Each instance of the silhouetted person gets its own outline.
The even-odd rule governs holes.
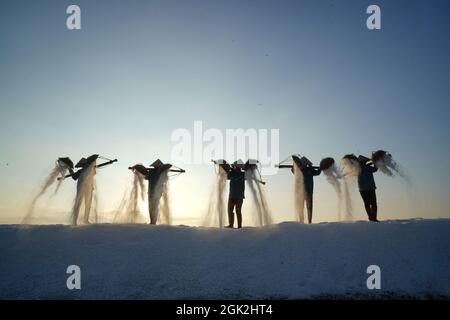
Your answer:
[[[358,185],[360,193],[364,203],[365,209],[368,215],[369,221],[373,221],[378,222],[377,217],[377,206],[376,191],[376,187],[373,174],[379,169],[372,164],[367,162],[371,159],[361,156],[358,158],[361,170],[358,176]]]
[[[301,169],[304,178],[305,196],[305,200],[307,209],[308,219],[308,223],[310,224],[312,223],[313,207],[313,199],[314,181],[313,177],[316,176],[320,175],[321,171],[321,169],[317,167],[309,166],[307,166]]]
[[[295,165],[301,171],[303,176],[304,194],[304,200],[306,203],[308,218],[308,223],[310,224],[312,223],[313,205],[314,178],[314,176],[320,175],[321,171],[320,167],[316,167],[312,165],[311,161],[305,157],[300,158],[296,155],[293,155],[292,157],[294,164],[292,165],[278,165],[278,168],[290,168],[292,173],[295,174],[294,167]]]
[[[75,168],[79,168],[76,172],[71,168],[73,165],[72,161],[68,158],[59,158],[59,160],[65,163],[69,168],[70,173],[64,177],[57,178],[59,180],[70,177],[77,182],[77,193],[75,198],[75,202],[72,213],[72,224],[76,225],[78,220],[79,212],[83,201],[85,205],[84,223],[89,225],[89,217],[93,198],[94,186],[94,177],[96,173],[96,168],[107,166],[117,161],[117,159],[112,160],[102,157],[100,157],[109,161],[96,165],[97,158],[99,158],[98,153],[85,158],[83,157],[75,166]]]
[[[80,168],[75,172],[71,171],[71,175],[73,179],[77,181],[77,188],[75,202],[72,214],[72,224],[75,225],[77,224],[80,209],[83,202],[85,207],[83,223],[86,224],[90,224],[89,220],[92,203],[93,198],[94,186],[93,180],[96,173],[96,167],[95,162],[99,155],[93,155],[87,158],[83,158],[77,163],[76,168]],[[91,169],[92,171],[88,170]]]
[[[230,184],[228,204],[228,214],[229,224],[226,228],[234,228],[234,208],[236,208],[237,225],[240,229],[242,226],[242,214],[241,210],[245,196],[245,173],[242,169],[244,165],[236,161],[228,172],[228,179],[230,180]]]
[[[312,165],[311,161],[305,157],[301,157],[300,161],[295,161],[299,167],[303,175],[304,187],[304,193],[307,210],[308,220],[309,225],[312,223],[313,207],[313,202],[314,180],[314,176],[320,175],[321,169]]]
[[[77,183],[77,192],[74,206],[72,214],[72,224],[75,225],[77,224],[80,209],[83,201],[85,206],[84,221],[85,224],[89,224],[89,220],[92,203],[93,199],[94,187],[94,177],[96,173],[96,168],[104,167],[117,161],[117,159],[112,160],[96,165],[96,162],[99,155],[95,154],[87,158],[83,158],[79,161],[75,167],[80,169],[75,172],[72,170],[70,170],[70,174],[65,177],[71,176]]]
[[[170,164],[163,164],[158,158],[151,166],[148,170],[148,174],[146,178],[149,182],[148,183],[148,190],[149,210],[150,224],[156,224],[158,217],[158,208],[159,204],[162,194],[162,188],[157,188],[162,174],[171,168],[173,166]]]
[[[171,164],[165,164],[159,159],[158,159],[152,163],[149,168],[147,168],[141,164],[138,164],[128,168],[134,172],[143,175],[148,182],[148,207],[150,222],[150,224],[156,224],[158,219],[159,214],[158,210],[160,201],[163,196],[164,189],[164,185],[167,181],[168,176],[165,176],[163,181],[162,179],[163,175],[167,175],[169,171],[171,172],[184,173],[184,170],[175,166]]]

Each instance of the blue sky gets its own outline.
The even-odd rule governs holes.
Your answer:
[[[416,217],[450,217],[448,193],[450,185],[448,135],[450,84],[450,47],[449,34],[450,3],[446,1],[199,1],[3,1],[0,17],[0,222],[9,222],[21,215],[31,196],[58,156],[69,156],[75,160],[93,153],[119,158],[118,164],[102,170],[97,176],[102,211],[116,208],[129,179],[128,165],[140,162],[149,164],[156,158],[169,159],[171,150],[170,134],[177,128],[192,129],[194,120],[202,120],[206,128],[279,128],[281,159],[293,153],[301,153],[317,163],[323,157],[332,156],[338,159],[346,153],[367,154],[379,148],[389,150],[411,175],[414,186],[411,191],[399,180],[376,174],[381,219]],[[195,219],[206,206],[214,172],[210,165],[188,165],[188,173],[173,181],[173,204],[175,219]],[[293,219],[292,178],[288,171],[266,178],[270,204],[277,221]],[[321,175],[316,179],[315,216],[317,221],[329,221],[335,218],[336,199],[330,186]],[[45,204],[55,211],[70,211],[74,184],[68,180],[59,196]],[[82,12],[82,30],[67,31],[65,8],[72,3],[79,4]],[[382,12],[382,31],[369,31],[366,27],[366,7],[378,3]],[[360,199],[355,197],[358,218],[365,218]]]

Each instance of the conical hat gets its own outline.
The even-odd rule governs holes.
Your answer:
[[[220,165],[221,164],[227,164],[226,160],[222,159],[219,159],[215,161],[215,163]]]
[[[322,159],[319,166],[321,170],[326,170],[330,168],[334,165],[335,161],[333,158],[329,157]]]
[[[222,159],[220,159],[215,162],[215,163],[226,172],[228,172],[231,168],[230,164],[228,164],[226,160]]]
[[[99,156],[98,154],[94,154],[90,156],[86,159],[88,163],[88,164],[93,163],[91,162],[96,161]]]
[[[256,169],[257,167],[257,163],[258,165],[259,161],[254,159],[248,159],[244,166],[245,171],[246,170],[251,169]]]
[[[76,168],[80,168],[84,166],[87,162],[86,158],[82,157],[84,158],[81,158],[75,166]]]
[[[343,159],[348,159],[358,161],[358,158],[353,154],[347,154],[345,155],[344,155]]]
[[[68,167],[69,168],[73,169],[74,167],[74,165],[72,161],[69,157],[60,157],[59,159],[58,157],[58,162],[62,163]]]
[[[155,160],[151,165],[152,167],[157,168],[158,168],[164,165],[164,163],[159,159]]]
[[[358,157],[358,161],[364,163],[365,163],[371,160],[371,159],[368,158],[362,155],[359,155]]]
[[[300,160],[301,160],[303,166],[312,166],[312,162],[307,158],[303,156]]]
[[[234,167],[242,169],[244,167],[244,163],[241,159],[237,159],[239,160],[233,162],[233,165]]]
[[[383,150],[379,150],[372,153],[372,161],[375,163],[379,161],[381,159],[387,154],[389,154],[385,151]]]
[[[77,168],[81,168],[85,167],[89,165],[93,162],[96,161],[99,155],[97,154],[95,154],[88,157],[89,158],[84,158],[80,159],[80,161],[74,166]]]
[[[296,163],[297,167],[301,167],[303,166],[300,156],[294,155],[292,155],[292,158],[295,165]]]
[[[146,167],[141,164],[137,164],[132,167],[131,168],[131,169],[136,171],[143,175],[147,175],[148,174],[147,169]]]

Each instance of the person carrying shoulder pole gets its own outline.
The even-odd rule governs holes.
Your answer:
[[[293,161],[293,165],[287,165],[281,164],[276,167],[281,168],[290,168],[292,173],[295,175],[295,170],[300,170],[301,174],[303,178],[303,189],[304,200],[306,203],[308,218],[308,223],[312,224],[313,206],[314,176],[320,175],[321,171],[320,167],[313,166],[312,162],[308,158],[304,157],[300,157],[296,155],[292,156]],[[303,213],[303,209],[304,203],[300,203],[302,213]],[[303,214],[301,214],[300,220],[303,224]]]
[[[360,172],[358,176],[358,185],[359,191],[364,203],[365,209],[369,219],[369,221],[378,222],[377,217],[377,208],[376,187],[374,178],[373,173],[377,172],[378,168],[373,164],[369,158],[368,158],[361,155],[357,158],[360,165]]]
[[[138,172],[143,175],[148,182],[148,209],[150,221],[150,224],[157,224],[158,220],[159,212],[158,208],[160,203],[160,201],[163,196],[163,192],[164,186],[167,182],[169,172],[175,172],[180,174],[186,171],[173,165],[168,163],[163,163],[160,159],[156,159],[148,168],[140,164],[138,164],[128,168],[129,169]]]
[[[314,180],[314,176],[320,175],[321,171],[320,167],[315,167],[310,160],[305,157],[302,157],[300,163],[300,168],[302,172],[304,180],[305,201],[306,203],[308,218],[308,223],[310,224],[312,223],[313,209],[313,202]]]
[[[227,173],[227,177],[230,182],[229,196],[228,203],[228,215],[229,225],[224,228],[234,228],[234,210],[236,210],[237,224],[237,228],[242,228],[242,207],[245,196],[245,172],[243,171],[245,164],[240,160],[234,162],[231,166],[225,163],[221,165]]]

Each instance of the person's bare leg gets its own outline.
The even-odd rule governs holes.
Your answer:
[[[154,208],[153,204],[150,203],[149,206],[149,214],[150,224],[156,224],[156,220],[155,222],[153,218],[154,216]]]
[[[150,216],[150,224],[157,224],[158,217],[159,213],[159,199],[152,199],[152,202]]]
[[[236,203],[236,214],[237,218],[238,228],[242,228],[242,213],[241,211],[243,203],[243,200],[240,200],[240,201]]]
[[[371,205],[367,191],[360,191],[361,196],[363,200],[365,209],[368,216],[369,221],[372,221],[372,210]]]
[[[150,193],[149,191],[148,196],[148,210],[150,222],[150,224],[154,224],[152,220],[153,203],[151,194]]]
[[[313,204],[313,198],[312,194],[307,194],[306,197],[306,203],[308,218],[308,223],[311,224],[312,222]]]
[[[378,221],[377,218],[377,204],[376,191],[374,190],[372,195],[371,198],[371,209],[372,217],[373,221]]]
[[[157,223],[158,211],[158,207],[159,203],[157,198],[151,194],[149,192],[148,200],[150,224],[155,224]]]
[[[234,226],[234,208],[235,204],[233,200],[231,199],[229,199],[228,204],[228,215],[229,225],[225,227],[228,228],[233,228]]]

